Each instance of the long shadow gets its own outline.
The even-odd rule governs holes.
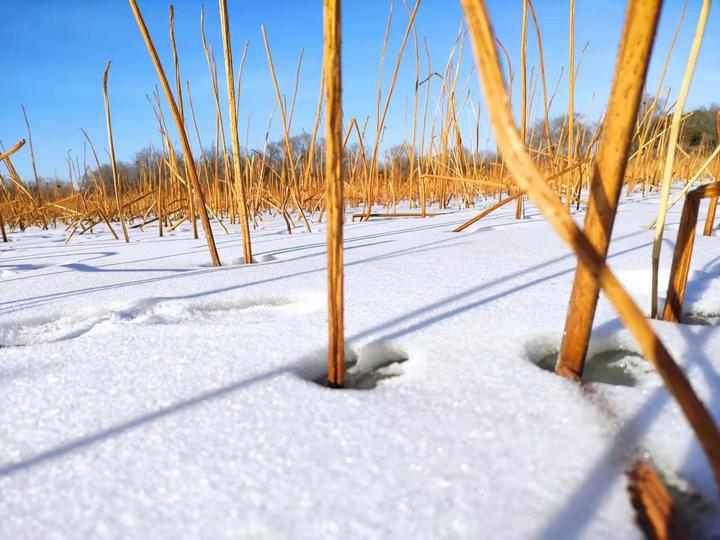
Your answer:
[[[649,429],[669,399],[669,394],[661,387],[646,401],[631,419],[626,422],[613,438],[612,442],[595,463],[590,473],[572,495],[568,496],[566,505],[549,519],[537,536],[539,540],[573,539],[581,536],[605,495],[619,474],[625,472],[622,468],[628,461],[628,454],[636,450],[639,442]],[[617,474],[611,474],[612,469]]]
[[[131,419],[104,430],[82,437],[73,440],[16,462],[0,465],[0,477],[11,475],[48,461],[62,457],[73,452],[101,442],[111,437],[121,435],[134,429],[161,419],[170,415],[184,411],[198,405],[218,399],[261,382],[269,380],[285,373],[294,372],[292,367],[283,367],[266,372],[201,394],[149,413]]]
[[[572,496],[568,498],[568,503],[548,523],[538,537],[544,540],[554,540],[560,538],[574,538],[580,535],[587,525],[601,501],[617,476],[609,473],[609,469],[619,470],[619,464],[628,462],[627,455],[648,431],[665,404],[672,399],[665,387],[661,387],[646,401],[640,409],[622,428],[615,436],[612,444],[598,461],[590,474]],[[720,377],[711,367],[702,345],[713,333],[711,329],[703,326],[687,343],[687,368],[695,364],[702,370],[710,388],[720,389]],[[708,460],[697,440],[693,437],[684,463],[680,470],[687,470],[693,463]],[[718,392],[713,392],[708,409],[712,413],[718,414]],[[701,338],[698,334],[704,334]]]
[[[212,272],[236,270],[243,267],[223,267],[203,269],[196,271],[181,273],[171,276],[165,276],[143,279],[122,283],[77,289],[63,292],[36,296],[19,300],[0,302],[0,306],[11,306],[0,309],[0,313],[9,314],[50,301],[100,292],[111,289],[117,289],[181,278],[198,276]],[[430,248],[439,244],[447,243],[447,247],[455,246],[459,243],[466,243],[468,234],[442,238],[442,239],[382,255],[375,255],[347,263],[345,267],[350,267],[376,261],[384,260],[415,253],[425,252]],[[300,277],[326,271],[326,267],[320,267],[309,270],[300,271],[247,283],[186,295],[179,295],[174,299],[191,299],[283,280],[293,278]],[[488,286],[512,279],[528,272],[532,272],[566,259],[572,258],[573,254],[566,254],[532,267],[507,275],[484,286]],[[617,238],[616,241],[624,240],[642,233],[642,231],[636,231]],[[321,255],[325,252],[318,253],[287,260],[284,262],[290,262]],[[363,245],[346,247],[346,251],[376,245],[371,243]],[[454,297],[449,302],[443,301],[443,305],[458,299]],[[364,333],[351,339],[361,338]],[[468,293],[461,293],[458,298]],[[430,306],[423,309],[434,309]],[[414,317],[418,312],[412,312]],[[402,317],[403,320],[409,317]]]
[[[180,255],[188,255],[204,252],[208,249],[204,246],[200,246],[187,250],[181,254],[176,253],[116,262],[97,266],[95,271],[109,271],[104,269],[108,267],[126,265],[137,263],[141,264],[166,259],[176,258]],[[73,270],[92,271],[88,267],[84,267],[78,263],[41,266],[32,269],[38,269],[56,266],[65,267],[69,269],[53,272],[24,276],[2,280],[6,282],[45,277],[72,272]],[[289,253],[299,251],[304,251],[316,248],[323,249],[327,246],[325,242],[313,243],[263,252],[258,252],[256,255]],[[369,235],[353,238],[346,238],[345,243],[357,242],[386,235]],[[243,242],[239,239],[232,239],[217,243],[225,248],[235,245],[240,246]],[[150,272],[185,272],[195,270],[191,269],[156,269],[146,270]],[[142,269],[129,269],[127,270],[117,270],[117,272],[142,272]],[[387,242],[364,244],[364,247],[382,244]],[[118,254],[115,252],[104,252],[105,256]],[[289,262],[299,259],[294,258],[285,260]],[[19,257],[18,260],[25,260],[27,257]],[[64,256],[62,253],[51,258]],[[354,247],[345,247],[346,251]]]
[[[148,269],[136,268],[109,269],[102,267],[98,267],[81,263],[70,263],[59,265],[74,271],[97,273],[139,273],[168,272],[183,273],[191,270],[192,269],[174,268],[154,268]]]
[[[63,264],[59,263],[51,264],[19,264],[0,265],[0,268],[9,268],[13,270],[18,270],[24,272],[67,266],[71,264],[82,264],[82,261],[90,261],[116,255],[116,252],[85,252],[67,255],[72,258],[83,255],[94,255],[90,257],[82,258],[75,263],[71,263]],[[27,275],[24,273],[18,277],[10,278],[6,278],[1,280],[3,284],[29,279],[38,278],[42,278],[50,276],[69,272],[73,270],[65,270],[56,272],[34,273]],[[55,256],[37,257],[33,257],[33,260],[47,258],[57,259],[61,257],[60,254]],[[27,257],[17,258],[24,261]]]
[[[45,265],[26,263],[19,263],[17,264],[10,264],[0,265],[0,269],[8,269],[14,271],[29,271],[41,269],[46,267]]]
[[[112,266],[126,265],[136,263],[146,263],[169,258],[176,258],[180,255],[188,255],[208,250],[207,249],[199,247],[194,249],[189,249],[181,254],[173,253],[175,254],[162,255],[137,259],[121,261],[115,263],[111,263],[94,267],[100,269]],[[39,274],[35,274],[28,276],[21,276],[17,278],[2,281],[7,282],[25,279],[40,278],[72,272],[71,265],[81,262],[76,263],[60,264],[53,264],[45,266],[45,268],[58,267],[64,267],[70,269]],[[102,252],[98,254],[105,257],[119,254],[117,252]],[[187,271],[180,269],[167,269],[167,271],[174,272]],[[88,259],[81,259],[85,261],[93,260],[101,257],[93,257]],[[80,253],[76,255],[95,254],[94,253]],[[163,271],[161,268],[147,271]],[[61,257],[61,254],[51,256],[55,258]],[[20,259],[27,259],[25,257]]]
[[[550,265],[559,263],[572,257],[572,255],[568,254],[544,262],[528,268],[511,273],[424,306],[356,334],[348,338],[349,341],[361,339],[376,333],[407,322],[427,312],[435,311],[483,290],[515,279],[527,274],[532,274]],[[383,335],[381,339],[392,339],[415,332],[436,323],[474,309],[480,306],[535,286],[547,281],[573,272],[576,268],[570,267],[501,291],[492,295],[416,322],[409,326]],[[647,247],[652,244],[648,242],[614,253],[607,258],[610,259]]]
[[[116,255],[118,252],[110,251],[83,251],[79,252],[69,252],[39,256],[32,255],[33,261],[45,259],[51,259],[64,258],[62,259],[72,258],[80,256],[95,255],[95,256],[85,260],[89,260]],[[21,257],[7,258],[4,257],[0,260],[4,263],[13,263],[17,261],[25,261],[30,257],[24,256]],[[53,264],[42,264],[37,267],[40,268],[45,268],[49,266],[56,266]],[[11,264],[4,264],[1,266],[14,266]]]
[[[720,420],[718,416],[720,412],[720,376],[712,367],[710,360],[704,350],[706,344],[712,336],[718,332],[715,327],[700,326],[695,329],[691,327],[687,329],[692,335],[690,339],[686,339],[687,346],[686,350],[687,368],[697,367],[702,373],[707,385],[710,389],[710,402],[704,404],[715,420],[716,426]],[[697,438],[693,437],[686,454],[681,470],[689,470],[693,463],[707,461],[707,457],[701,447]]]
[[[116,289],[189,277],[194,277],[215,272],[235,271],[249,268],[245,265],[203,269],[181,273],[175,275],[141,279],[123,283],[117,283],[56,293],[40,295],[20,300],[12,300],[0,302],[0,306],[11,306],[6,308],[0,309],[0,313],[7,314],[14,313],[23,309],[59,299],[70,298],[107,290]],[[277,276],[231,286],[171,297],[165,297],[168,300],[192,299],[279,281],[313,274],[326,271],[326,267],[321,267]],[[402,250],[386,256],[373,256],[357,261],[349,262],[346,267],[382,259],[419,251],[414,248],[409,250]],[[324,255],[324,251],[285,260],[281,262],[292,262]],[[347,247],[346,251],[387,243],[383,242]]]

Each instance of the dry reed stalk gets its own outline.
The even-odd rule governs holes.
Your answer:
[[[536,32],[538,48],[539,71],[540,71],[543,95],[544,123],[544,130],[547,143],[550,160],[553,158],[553,146],[550,131],[549,108],[545,73],[544,58],[541,35],[539,25],[532,2],[528,0],[528,6]]]
[[[317,134],[319,129],[320,121],[322,114],[323,99],[325,90],[324,59],[321,68],[321,81],[319,91],[318,100],[312,134],[310,140],[309,150],[306,161],[306,165],[303,172],[303,176],[309,179],[312,175],[312,170],[314,163],[314,157],[316,148]],[[343,150],[345,146],[345,140],[343,143]]]
[[[709,202],[703,234],[706,236],[711,236],[718,204],[718,197],[712,197]],[[720,141],[720,111],[717,112],[716,119],[716,131]]]
[[[459,226],[451,232],[461,232],[481,219],[513,200],[515,200],[525,193],[521,191],[507,198],[502,200]],[[556,178],[560,177],[585,164],[589,160],[586,158],[550,176],[545,178],[545,182],[549,182]]]
[[[0,161],[7,159],[9,164],[9,159],[12,155],[20,150],[24,145],[26,141],[22,139],[7,151],[0,153]],[[2,211],[0,209],[0,232],[4,243],[8,243],[7,231],[6,233],[5,223]],[[4,181],[3,186],[4,188]]]
[[[520,188],[524,189],[560,237],[584,264],[590,268],[621,319],[638,342],[642,351],[659,373],[669,391],[676,400],[699,440],[715,476],[716,484],[720,489],[720,434],[712,418],[693,390],[689,382],[651,327],[648,321],[618,280],[543,179],[525,148],[515,125],[495,45],[495,41],[486,8],[482,0],[461,0],[470,31],[483,92],[499,147],[509,170],[516,180]]]
[[[169,33],[173,58],[174,69],[176,88],[176,99],[181,119],[185,130],[185,117],[180,74],[179,59],[176,46],[174,30],[174,8],[171,4],[169,7]],[[186,191],[190,216],[190,220],[194,239],[199,239],[195,214],[194,202],[190,183],[186,183]],[[194,167],[194,163],[188,163],[187,156],[184,156],[186,168],[191,166]]]
[[[30,124],[26,112],[24,105],[21,105],[23,116],[27,127],[29,148],[30,149],[31,163],[35,182],[36,190],[36,194],[39,205],[42,205],[42,197],[40,187],[40,182],[39,177],[37,171],[34,150],[31,133]]]
[[[243,251],[245,264],[253,263],[250,233],[247,212],[247,205],[244,185],[242,176],[240,148],[238,130],[237,103],[235,97],[234,74],[229,19],[227,12],[227,0],[219,0],[219,5],[224,53],[227,85],[229,117],[233,158],[233,167],[235,186],[238,198],[238,206],[243,244]]]
[[[340,0],[324,0],[324,69],[326,96],[326,170],[327,198],[328,304],[329,337],[328,352],[328,384],[332,387],[342,387],[344,383],[344,345],[343,254],[343,218],[344,212],[343,191],[342,140],[343,123],[342,118],[341,38],[341,14]]]
[[[639,123],[640,126],[639,147],[643,148],[644,142],[647,138],[649,129],[653,126],[652,119],[656,110],[658,102],[660,96],[671,57],[678,37],[680,32],[689,0],[685,1],[674,35],[667,53],[657,88],[652,102],[646,111]]]
[[[8,239],[5,222],[4,214],[0,205],[0,232],[3,242],[6,243],[9,241]],[[24,139],[10,151],[0,154],[0,158],[8,157],[12,152],[20,149],[24,143]],[[6,190],[4,183],[5,182],[1,182],[0,185]]]
[[[289,196],[292,197],[297,209],[305,226],[306,232],[310,233],[311,229],[310,224],[302,208],[298,191],[297,177],[295,169],[295,163],[290,141],[289,125],[287,119],[285,108],[278,84],[271,53],[264,25],[261,29],[268,61],[270,71],[282,120],[285,151],[283,163],[288,162],[289,164],[290,182],[287,187]],[[294,90],[297,91],[297,83]],[[282,171],[285,172],[285,166]]]
[[[405,213],[401,212],[387,213],[372,213],[368,215],[366,212],[353,214],[350,219],[353,223],[356,219],[365,220],[369,217],[396,218],[402,218],[413,217],[417,218],[428,217],[433,217],[443,215],[447,215],[447,212],[426,213],[425,217],[418,213]],[[502,201],[503,203],[507,201],[507,199]],[[516,199],[512,196],[512,200]]]
[[[453,232],[461,232],[478,221],[514,200],[521,198],[524,194],[524,192],[520,191],[519,192],[511,196],[505,198],[485,210],[476,216],[475,216],[452,231]]]
[[[689,192],[685,200],[681,216],[675,247],[666,297],[666,301],[662,317],[663,321],[680,322],[682,314],[682,309],[689,272],[698,218],[700,201],[706,198],[717,198],[720,193],[720,181],[712,184],[707,184]]]
[[[136,0],[128,0],[141,33],[156,70],[171,110],[182,145],[184,155],[187,163],[186,172],[190,179],[198,202],[200,216],[213,265],[217,267],[221,265],[207,211],[201,186],[194,163],[192,152],[182,119],[163,68],[139,8]]]
[[[521,56],[520,60],[521,82],[521,108],[520,131],[523,142],[527,145],[527,128],[528,106],[527,83],[527,38],[528,12],[529,0],[523,0],[521,31]],[[516,212],[515,219],[522,219],[524,209],[523,202],[524,195],[520,195],[517,199]]]
[[[219,87],[217,77],[217,69],[213,54],[207,45],[204,29],[204,9],[201,5],[200,20],[200,28],[201,40],[209,72],[216,110],[216,132],[217,130],[214,170],[214,183],[217,191],[219,184],[219,161],[221,152],[218,146],[222,145],[222,152],[223,162],[226,173],[230,170],[230,164],[227,152],[227,147],[220,103],[219,92]],[[234,208],[233,204],[230,208]]]
[[[417,175],[419,183],[419,170],[416,169],[417,134],[418,120],[420,67],[419,42],[415,25],[413,24],[412,28],[415,56],[415,78],[414,93],[413,120],[412,139],[408,148],[407,147],[409,161],[408,168],[409,176],[408,181],[411,185]],[[407,3],[407,0],[403,0],[403,5],[409,18],[411,11]],[[411,196],[410,203],[412,208],[415,201]]]
[[[657,26],[662,0],[630,0],[625,18],[625,23],[612,86],[590,189],[590,196],[584,226],[584,233],[595,251],[605,260],[608,251],[619,200],[625,176],[628,152],[633,138],[635,125]],[[576,270],[564,333],[556,370],[558,374],[575,379],[581,379],[599,293],[599,285],[590,268],[579,262]]]
[[[129,243],[129,237],[124,217],[123,216],[121,201],[121,189],[120,180],[115,157],[114,144],[112,132],[112,128],[107,85],[108,83],[108,73],[112,62],[108,62],[103,73],[103,90],[105,109],[106,123],[108,136],[108,140],[113,178],[113,183],[115,194],[116,210],[122,229],[125,243]]]
[[[370,164],[370,177],[366,180],[370,183],[377,174],[378,166],[378,154],[381,135],[385,120],[394,91],[404,50],[411,31],[414,25],[414,21],[420,5],[420,0],[417,0],[410,15],[408,24],[404,33],[396,59],[396,63],[388,93],[381,114],[380,109],[381,74],[378,83],[378,96],[375,139]],[[392,6],[391,8],[382,55],[384,56],[385,52],[392,14]],[[371,213],[374,201],[372,196],[369,192],[367,208],[367,212]]]
[[[7,233],[5,227],[5,223],[2,210],[0,208],[0,232],[2,239],[3,243],[7,243],[8,241]]]
[[[567,154],[568,164],[571,164],[574,159],[575,150],[574,143],[574,113],[575,69],[575,0],[570,0],[569,5],[569,53],[568,76],[569,91],[568,96],[567,129]],[[571,203],[569,185],[570,178],[568,177],[566,184],[566,207],[569,211]]]
[[[694,185],[700,178],[705,171],[720,154],[720,144],[719,144],[693,175],[683,188],[676,195],[671,202],[666,204],[665,215],[680,202],[693,187]],[[659,225],[659,218],[655,218],[648,226],[649,229]]]
[[[628,473],[629,481],[628,490],[630,494],[631,503],[637,514],[637,521],[647,538],[654,540],[690,540],[691,536],[688,526],[678,513],[673,500],[664,483],[658,474],[650,464],[639,460]]]
[[[12,147],[8,150],[0,153],[0,162],[10,157],[15,153],[19,151],[26,143],[25,139],[21,139]]]
[[[657,313],[658,281],[659,266],[666,215],[668,210],[667,206],[671,187],[677,142],[680,134],[680,122],[702,42],[712,0],[703,0],[702,6],[699,16],[678,99],[675,105],[663,171],[661,192],[652,255],[651,311],[650,316],[654,318]]]
[[[706,217],[703,233],[704,236],[711,236],[714,224],[717,206],[718,204],[718,197],[714,197],[709,200],[708,211]]]
[[[195,114],[189,81],[186,81],[187,94],[190,111],[194,129],[198,143],[198,148],[200,149],[199,166],[203,169],[206,184],[210,185],[209,176],[209,166],[200,135],[199,128]],[[215,189],[212,199],[214,200],[216,208],[219,206],[219,195],[217,192],[218,183],[217,182],[213,185]]]

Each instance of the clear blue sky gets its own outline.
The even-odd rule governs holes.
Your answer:
[[[83,139],[78,127],[86,128],[105,161],[107,144],[101,86],[104,64],[111,59],[110,92],[117,155],[120,160],[131,160],[137,150],[159,139],[157,124],[146,98],[158,81],[127,2],[120,0],[28,0],[24,2],[0,0],[3,70],[0,86],[0,139],[7,148],[27,134],[20,107],[24,103],[30,119],[39,172],[44,176],[66,177],[66,155],[83,157]],[[322,41],[321,0],[229,0],[232,35],[237,69],[243,42],[250,44],[243,77],[240,118],[242,138],[250,115],[249,147],[261,146],[275,99],[259,26],[266,25],[281,89],[290,99],[300,49],[305,48],[293,133],[312,130],[319,86]],[[345,121],[370,115],[369,132],[373,132],[379,59],[390,0],[343,0],[343,62]],[[576,110],[587,111],[594,93],[596,114],[606,101],[626,3],[619,0],[576,0],[576,56],[589,41],[577,81]],[[211,146],[215,127],[214,104],[199,35],[200,1],[184,0],[175,3],[176,32],[183,80],[190,82],[204,146]],[[419,38],[427,37],[433,71],[443,71],[462,19],[459,2],[451,0],[423,0],[416,22]],[[553,86],[567,60],[568,1],[536,0],[535,6],[541,27],[548,84]],[[716,57],[720,49],[720,14],[714,6],[688,104],[690,108],[720,101],[720,71]],[[383,140],[387,145],[403,141],[411,121],[406,121],[406,107],[411,112],[414,87],[414,51],[411,39],[403,61]],[[514,71],[518,71],[522,0],[489,0],[496,34],[509,51]],[[167,3],[155,0],[138,1],[167,71],[172,72],[168,33]],[[653,92],[683,4],[678,0],[666,0],[650,73],[650,88]],[[665,83],[676,90],[681,80],[701,1],[691,0]],[[389,50],[385,62],[383,86],[386,91],[407,19],[401,0],[396,0]],[[217,2],[206,2],[206,32],[220,66],[220,87],[224,87]],[[468,84],[475,105],[481,100],[468,42],[459,85]],[[564,114],[567,81],[563,77],[552,114]],[[29,152],[23,150],[14,162],[23,177],[31,174]],[[537,64],[534,28],[530,25],[528,37],[530,56],[528,68]],[[281,137],[279,117],[275,116],[270,140]],[[482,115],[481,146],[489,135],[487,117]],[[462,124],[474,129],[468,108]],[[421,48],[421,72],[426,72],[425,57]],[[226,112],[224,92],[221,99]]]

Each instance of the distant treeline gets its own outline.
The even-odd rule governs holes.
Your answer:
[[[691,116],[685,120],[680,140],[685,149],[696,149],[703,146],[712,151],[720,142],[720,138],[718,132],[718,112],[720,112],[720,105],[715,104],[713,105],[693,110]]]
[[[680,137],[680,144],[685,151],[712,151],[720,142],[718,131],[718,115],[720,105],[714,104],[689,111],[683,125]],[[68,174],[75,187],[85,188],[94,181],[102,183],[109,193],[114,193],[112,172],[109,164],[103,164],[99,167],[86,164],[81,166],[77,157],[74,161],[68,160]],[[159,156],[157,151],[148,147],[138,152],[132,162],[118,162],[118,170],[124,186],[134,186],[142,181],[143,171],[156,162]],[[262,158],[270,168],[280,169],[285,156],[285,147],[283,139],[266,143],[263,147],[246,151],[246,157]],[[403,144],[392,147],[385,152],[386,161],[405,174],[409,170],[411,158],[409,145]],[[304,133],[290,137],[290,148],[298,167],[304,167],[312,144],[310,134]],[[216,148],[209,148],[195,156],[198,166],[204,166],[214,171],[217,166],[218,177],[225,178],[225,166],[222,154],[218,155]],[[67,179],[40,177],[40,193],[56,196],[71,192]],[[586,137],[579,141],[577,150],[581,153],[587,151],[587,145],[598,141],[589,135],[598,127],[596,123],[585,124],[581,116],[577,114],[575,122],[578,133],[587,133]],[[469,163],[478,163],[496,160],[495,153],[488,150],[470,149],[466,147],[462,151]],[[549,121],[549,132],[554,144],[563,139],[566,126],[566,116],[558,116]],[[312,153],[313,167],[322,167],[324,152],[324,140],[317,139]],[[358,143],[349,143],[346,148],[346,159],[358,155]],[[538,120],[533,129],[536,139],[540,138],[544,128],[544,121]],[[668,114],[663,112],[655,112],[654,122],[669,121]],[[24,178],[26,182],[36,191],[34,179]],[[182,153],[176,148],[177,159],[182,164]],[[14,191],[14,186],[8,182],[7,186],[10,191]],[[368,148],[364,148],[366,156],[372,151]],[[381,159],[380,172],[384,168]],[[538,142],[530,140],[531,146]]]

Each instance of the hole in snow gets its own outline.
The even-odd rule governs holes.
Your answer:
[[[245,262],[244,257],[234,257],[236,258],[222,259],[221,262],[222,268],[244,266]],[[269,253],[253,256],[253,263],[256,264],[272,262],[280,260],[277,256]],[[195,266],[198,268],[215,268],[211,262],[204,262]]]
[[[720,324],[720,313],[711,313],[699,311],[683,313],[681,322],[684,324],[696,325],[713,326]]]
[[[263,254],[256,255],[253,260],[257,263],[271,262],[279,260],[278,259],[278,257],[270,253],[267,253]]]
[[[652,367],[647,360],[636,352],[620,349],[614,349],[601,352],[588,357],[585,363],[582,380],[586,382],[599,383],[622,386],[636,386],[642,383],[645,378],[654,371]],[[536,364],[547,371],[554,372],[558,354],[558,350],[541,358]]]
[[[385,347],[372,346],[367,348],[360,353],[359,357],[352,353],[345,359],[345,389],[364,390],[373,390],[383,381],[398,377],[404,374],[402,363],[408,361],[407,355],[397,350]],[[327,370],[323,370],[320,376],[315,376],[311,380],[317,384],[327,387]]]

